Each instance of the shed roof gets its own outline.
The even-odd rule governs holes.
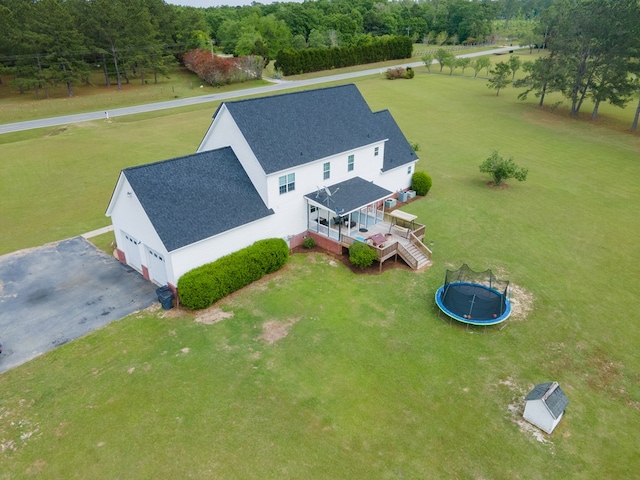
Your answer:
[[[393,194],[393,192],[387,190],[375,184],[360,177],[355,177],[348,180],[326,187],[331,192],[331,196],[327,194],[326,190],[320,189],[306,194],[305,197],[314,202],[324,206],[335,212],[339,215],[345,215],[364,206],[381,200]]]
[[[188,245],[273,214],[273,210],[267,208],[231,148],[226,147],[212,150],[150,164],[124,169],[123,174],[131,185],[142,206],[167,250],[172,251]]]
[[[224,103],[252,149],[263,169],[268,175],[330,156],[386,140],[382,171],[386,171],[417,160],[417,156],[388,110],[373,113],[355,85],[338,86]]]
[[[558,418],[565,410],[569,402],[569,401],[557,382],[548,382],[536,385],[530,393],[525,397],[525,401],[538,400],[542,400],[550,411],[554,418]]]

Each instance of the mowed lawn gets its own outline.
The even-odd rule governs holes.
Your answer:
[[[640,264],[640,138],[616,128],[618,112],[605,109],[602,123],[576,121],[534,108],[535,101],[519,103],[512,88],[495,97],[482,80],[418,73],[412,81],[361,80],[356,83],[374,110],[389,108],[410,141],[420,143],[421,168],[432,174],[435,183],[428,197],[404,207],[428,226],[425,241],[434,252],[434,265],[424,273],[396,270],[373,276],[356,275],[323,254],[295,255],[284,270],[217,304],[229,317],[212,324],[220,316],[212,311],[198,322],[187,312],[148,311],[133,315],[0,376],[0,435],[2,466],[0,478],[392,478],[633,478],[640,469],[640,361],[637,355],[640,331],[634,312],[639,310]],[[2,248],[8,251],[79,233],[106,224],[103,214],[120,168],[193,152],[209,124],[212,107],[75,126],[52,136],[38,131],[1,144]],[[468,329],[439,319],[432,298],[447,269],[464,263],[476,269],[492,268],[499,277],[511,280],[517,312],[502,328]],[[564,419],[552,435],[539,438],[518,424],[523,397],[536,383],[558,380],[571,401]],[[491,189],[477,167],[495,148],[530,170],[526,183],[510,181],[508,189]],[[20,192],[40,192],[35,201]]]

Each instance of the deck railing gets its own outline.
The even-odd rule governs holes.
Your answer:
[[[417,247],[430,261],[432,256],[432,251],[424,244],[418,236],[413,233],[410,234],[410,239],[411,243]]]

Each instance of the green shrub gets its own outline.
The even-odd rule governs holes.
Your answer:
[[[432,186],[432,178],[425,172],[419,171],[415,171],[412,177],[412,188],[416,193],[417,195],[424,196],[429,192]]]
[[[309,236],[310,237],[306,237],[303,242],[303,247],[309,249],[310,249],[316,246],[316,243],[313,237]]]
[[[405,74],[405,78],[407,79],[411,79],[414,78],[415,74],[415,72],[412,67],[407,67]]]
[[[359,241],[355,241],[349,248],[349,259],[351,263],[361,268],[369,267],[377,257],[377,255],[375,251],[365,243]]]
[[[283,239],[267,239],[258,241],[248,247],[221,258],[213,262],[194,269],[184,274],[178,281],[178,289],[180,302],[188,308],[196,310],[206,308],[228,295],[261,278],[265,275],[276,271],[286,264],[289,254],[288,244]]]
[[[480,171],[492,175],[494,185],[500,185],[503,181],[511,178],[515,178],[519,181],[525,181],[529,171],[525,168],[519,167],[513,160],[513,158],[506,159],[500,156],[498,152],[494,151],[491,156],[486,159],[480,166]]]

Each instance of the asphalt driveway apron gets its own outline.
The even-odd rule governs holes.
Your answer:
[[[79,237],[53,244],[0,256],[0,341],[3,346],[3,352],[0,356],[0,372],[6,371],[56,347],[136,311],[146,308],[158,301],[155,292],[156,286],[146,280],[138,273],[97,249],[83,238]]]

